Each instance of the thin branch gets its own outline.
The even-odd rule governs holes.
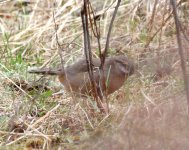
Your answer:
[[[183,74],[185,89],[187,98],[188,106],[188,114],[189,112],[189,84],[186,68],[186,63],[185,63],[183,50],[181,37],[180,32],[180,25],[181,25],[179,21],[177,13],[175,0],[170,0],[171,6],[172,4],[174,18],[175,22],[176,29],[177,41],[179,49],[180,60],[181,62],[181,66]]]
[[[56,40],[58,47],[59,54],[61,61],[62,69],[64,72],[64,63],[62,55],[62,51],[63,51],[61,46],[59,42],[58,35],[57,33],[58,27],[55,20],[54,11],[53,12],[53,19],[55,27],[55,32]]]
[[[100,40],[100,27],[99,27],[97,26],[97,22],[94,17],[95,17],[95,12],[93,10],[91,3],[89,3],[88,12],[90,7],[93,16],[93,20],[90,16],[89,19],[89,20],[91,24],[92,28],[91,28],[93,32],[94,37],[96,37],[98,45],[99,56],[101,59],[102,53],[102,52]],[[99,78],[98,78],[99,80],[97,81],[98,85],[99,92],[98,93],[100,98],[103,103],[105,97],[106,100],[107,98],[106,90],[105,81],[103,67],[100,71],[99,69]],[[106,92],[104,93],[103,94],[101,87],[105,87],[104,91]],[[106,102],[107,108],[109,112],[108,106],[108,103]],[[100,26],[100,24],[98,25]]]
[[[117,3],[117,4],[114,11],[110,24],[107,36],[105,48],[103,54],[100,50],[99,52],[101,61],[100,69],[99,74],[100,72],[100,83],[101,87],[102,87],[106,88],[103,90],[105,91],[103,97],[104,95],[105,101],[106,106],[107,108],[108,113],[109,111],[109,106],[107,96],[107,91],[106,80],[104,74],[104,69],[103,69],[105,61],[107,54],[107,52],[109,48],[109,43],[112,29],[113,25],[113,23],[115,19],[119,6],[121,2],[121,0],[118,0]]]
[[[101,102],[98,98],[97,87],[95,79],[94,80],[93,68],[92,55],[90,43],[89,30],[88,23],[88,19],[89,11],[88,13],[87,9],[88,11],[87,6],[89,3],[89,1],[88,0],[84,0],[84,5],[81,11],[82,24],[83,28],[84,40],[84,50],[86,58],[86,62],[87,64],[88,70],[90,81],[92,85],[92,89],[93,95],[99,109],[104,112],[104,110],[103,106]]]
[[[101,60],[101,64],[100,68],[102,68],[105,62],[105,58],[107,54],[107,52],[109,48],[109,44],[111,32],[113,25],[113,23],[115,19],[119,6],[121,2],[121,0],[118,0],[117,3],[117,4],[114,11],[110,24],[107,36],[106,42],[105,49],[102,56],[100,57],[102,57]]]
[[[156,11],[156,8],[158,0],[155,0],[152,13],[152,16],[149,22],[150,28],[149,26],[148,31],[150,34],[153,27],[153,24]]]
[[[98,27],[97,24],[95,17],[96,16],[94,11],[91,5],[91,2],[90,4],[89,2],[92,13],[94,22],[94,29],[93,27],[93,23],[92,26],[92,30],[94,35],[97,39],[99,54],[100,57],[102,54],[101,46],[100,39],[101,35],[100,37],[100,22]],[[90,17],[90,22],[92,22],[92,20]]]

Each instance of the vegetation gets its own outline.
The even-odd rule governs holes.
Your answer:
[[[57,33],[59,42],[63,50],[62,53],[64,64],[67,65],[77,60],[83,53],[83,34],[80,14],[80,10],[82,6],[82,1],[73,0],[47,1],[32,1],[17,0],[13,1],[0,1],[0,7],[0,92],[0,149],[87,149],[96,149],[101,150],[108,149],[112,150],[117,149],[188,149],[189,145],[187,101],[184,89],[184,84],[177,45],[175,24],[171,6],[167,0],[156,1],[134,0],[122,0],[115,19],[110,40],[110,48],[107,55],[114,55],[118,53],[126,54],[134,60],[137,65],[137,69],[134,75],[129,78],[121,89],[108,97],[110,108],[110,112],[109,116],[103,116],[98,110],[92,98],[73,98],[61,88],[62,87],[55,77],[34,75],[27,73],[28,69],[35,67],[57,67],[61,62],[57,44],[53,14],[58,28]],[[92,5],[96,13],[102,17],[99,20],[101,32],[101,42],[104,47],[109,25],[116,2],[107,0],[103,1],[95,0]],[[189,12],[189,2],[184,0],[179,0],[177,4],[178,15],[182,26],[182,40],[184,51],[186,64],[188,65],[188,44],[187,35],[189,26],[188,22]],[[97,42],[94,37],[91,37],[91,44],[95,56],[98,52],[98,47]],[[89,102],[93,107],[96,112],[91,112],[88,106]],[[59,94],[61,90],[63,93]]]

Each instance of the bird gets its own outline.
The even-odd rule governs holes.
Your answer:
[[[118,56],[114,56],[106,57],[105,62],[103,68],[103,74],[100,70],[101,61],[100,58],[92,58],[93,72],[94,80],[96,84],[99,88],[98,92],[98,96],[105,93],[108,95],[113,93],[122,87],[127,78],[133,74],[135,69],[135,65],[133,61],[125,55],[116,55]],[[74,63],[63,68],[64,67],[59,67],[55,69],[43,68],[45,69],[31,69],[30,68],[29,73],[41,74],[46,75],[57,75],[59,80],[64,87],[66,91],[71,92],[78,96],[78,95],[83,96],[91,96],[92,94],[92,85],[90,81],[87,62],[85,58],[82,58],[80,59]],[[101,80],[105,81],[105,84],[99,84],[103,81]]]

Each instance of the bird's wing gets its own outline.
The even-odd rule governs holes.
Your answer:
[[[87,66],[86,59],[81,59],[79,60],[73,64],[70,65],[66,67],[66,71],[76,73],[87,72],[88,70]],[[100,65],[100,59],[98,58],[93,58],[93,66],[95,67],[99,67]]]

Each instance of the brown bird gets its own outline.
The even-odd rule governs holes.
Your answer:
[[[128,77],[134,73],[134,64],[127,56],[121,55],[117,55],[119,56],[108,57],[106,58],[104,66],[104,78],[106,83],[106,87],[105,89],[105,86],[99,86],[100,80],[101,82],[103,78],[100,74],[100,70],[99,69],[101,62],[99,58],[93,58],[93,64],[94,68],[93,72],[94,76],[94,79],[100,90],[98,90],[98,96],[100,96],[100,93],[104,93],[106,89],[106,94],[110,94],[114,92],[120,88],[124,83],[124,82]],[[67,91],[72,92],[73,92],[78,95],[91,95],[91,90],[92,88],[91,83],[89,78],[88,69],[86,61],[86,59],[80,59],[80,60],[68,66],[63,69],[62,68],[54,69],[46,69],[30,70],[29,73],[43,74],[48,75],[58,75],[59,80],[64,86]]]

